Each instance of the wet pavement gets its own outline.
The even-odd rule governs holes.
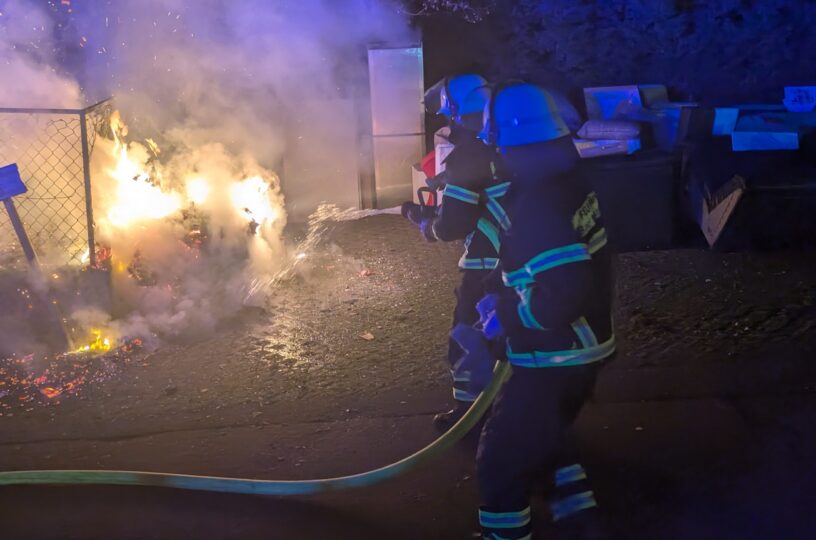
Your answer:
[[[444,358],[460,247],[425,243],[397,216],[382,216],[338,224],[320,252],[309,257],[295,276],[281,284],[266,310],[248,309],[200,340],[136,352],[125,361],[88,360],[115,372],[54,403],[39,396],[36,402],[14,402],[11,393],[0,399],[0,463],[3,469],[86,468],[143,470],[278,479],[296,479],[344,475],[385,465],[422,447],[436,437],[429,418],[449,405],[450,390]],[[600,500],[609,513],[613,535],[622,538],[814,538],[816,530],[811,491],[816,471],[816,410],[816,334],[816,256],[799,253],[722,254],[703,251],[673,251],[620,255],[617,266],[619,285],[616,322],[621,352],[602,373],[595,397],[580,416],[576,430]],[[431,465],[384,485],[343,493],[286,499],[120,487],[0,487],[0,538],[468,538],[476,528],[477,489],[473,467],[474,441],[469,440]]]

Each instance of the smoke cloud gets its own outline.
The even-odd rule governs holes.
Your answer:
[[[60,48],[55,33],[55,22],[44,7],[45,3],[38,3],[22,0],[0,0],[0,68],[2,75],[0,86],[0,107],[31,108],[35,107],[66,108],[77,108],[82,101],[79,84],[66,74],[57,63],[57,52]]]
[[[0,54],[6,67],[0,91],[0,106],[76,107],[112,95],[128,127],[126,154],[136,173],[129,176],[121,171],[121,144],[99,137],[93,152],[94,213],[98,239],[112,248],[113,304],[103,311],[85,305],[72,315],[84,327],[103,326],[116,335],[157,339],[201,334],[248,303],[263,304],[263,297],[253,285],[286,269],[294,256],[281,238],[288,211],[302,215],[336,194],[336,164],[349,158],[340,154],[343,141],[324,135],[329,132],[353,140],[360,128],[356,109],[367,94],[366,45],[379,42],[406,43],[415,39],[395,1],[387,0],[278,0],[113,0],[94,2],[49,2],[45,9],[20,0],[0,0]],[[126,215],[141,203],[131,182],[150,192],[148,206],[158,211],[157,192],[176,208],[162,216]],[[202,248],[190,234],[201,230],[206,237]],[[315,179],[320,181],[299,184],[300,173]]]

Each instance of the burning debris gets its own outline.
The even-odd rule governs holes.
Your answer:
[[[81,261],[84,269],[47,280],[51,288],[60,289],[60,305],[73,334],[97,331],[77,354],[115,355],[122,336],[137,336],[148,349],[167,339],[198,337],[247,306],[264,306],[275,284],[315,261],[311,254],[331,218],[322,214],[312,222],[305,242],[288,249],[281,236],[287,219],[277,175],[268,168],[281,166],[284,157],[307,157],[315,170],[335,173],[335,161],[344,151],[332,143],[316,147],[296,145],[293,140],[317,140],[325,126],[301,121],[310,116],[336,120],[337,107],[364,81],[365,65],[354,52],[366,44],[409,35],[399,13],[364,2],[353,2],[317,21],[300,5],[271,10],[260,0],[241,6],[214,0],[182,6],[159,0],[132,6],[64,1],[49,11],[30,3],[12,2],[2,15],[20,31],[0,36],[0,49],[8,58],[8,82],[0,91],[4,106],[59,107],[80,108],[89,96],[101,97],[113,93],[124,114],[112,113],[108,129],[93,123],[90,171],[94,245],[87,252],[82,234],[73,261]],[[16,352],[26,365],[39,362],[43,332],[24,326],[37,318],[37,287],[28,283],[20,289],[36,293],[28,296],[8,291],[27,318],[7,319],[0,356]],[[84,96],[53,52],[64,50],[65,27],[79,43],[64,59],[85,68]],[[71,389],[50,379],[39,386],[41,396],[65,396]],[[94,276],[93,294],[68,291],[79,275]],[[258,50],[274,53],[296,41],[298,45],[285,55],[270,54],[259,64]],[[326,36],[326,24],[353,29],[339,36]],[[0,270],[13,267],[1,250]],[[49,357],[51,361],[77,361],[64,355]],[[130,131],[123,119],[135,121]]]
[[[126,365],[136,360],[143,360],[145,355],[142,346],[142,341],[138,339],[125,340],[118,346],[114,348],[109,338],[103,337],[101,331],[93,331],[91,342],[75,351],[47,357],[41,357],[31,354],[25,356],[0,359],[0,416],[13,416],[16,409],[32,410],[34,406],[47,406],[59,404],[62,399],[77,396],[90,385],[99,383],[110,379]]]
[[[82,353],[92,352],[93,353],[100,352],[104,353],[110,351],[112,347],[111,340],[107,337],[103,337],[101,330],[94,329],[90,331],[93,337],[91,342],[81,347],[73,352]]]

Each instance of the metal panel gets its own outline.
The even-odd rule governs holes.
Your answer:
[[[321,203],[333,203],[344,209],[360,207],[360,188],[358,178],[357,120],[354,100],[349,99],[303,100],[297,120],[291,126],[286,156],[283,163],[283,174],[282,189],[285,196],[288,216],[297,221],[305,220]],[[330,113],[331,122],[324,121]]]
[[[421,150],[423,142],[423,135],[411,135],[396,137],[374,137],[375,170],[377,207],[384,208],[398,205],[405,201],[413,199],[412,165],[422,159]]]
[[[411,166],[421,158],[424,144],[424,110],[422,106],[423,82],[423,64],[422,47],[415,46],[400,48],[370,48],[368,53],[375,181],[376,205],[381,208],[391,206],[412,198],[412,183]]]

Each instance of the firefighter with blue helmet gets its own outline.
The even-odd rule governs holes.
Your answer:
[[[441,429],[448,429],[462,416],[492,378],[493,356],[483,344],[483,337],[473,326],[480,320],[475,304],[486,294],[485,281],[498,264],[499,232],[506,219],[500,201],[508,186],[496,181],[496,153],[494,147],[484,145],[477,137],[487,96],[485,79],[477,75],[468,74],[443,79],[426,93],[426,105],[432,111],[450,118],[450,140],[455,147],[444,161],[444,171],[433,181],[444,186],[442,199],[434,215],[414,220],[428,241],[465,240],[465,251],[458,264],[463,278],[456,290],[457,300],[448,351],[448,359],[453,380],[454,409],[434,416],[434,424]]]
[[[585,538],[601,537],[596,498],[588,483],[586,472],[571,450],[568,434],[571,425],[592,392],[599,368],[615,354],[615,340],[612,323],[613,264],[597,199],[582,176],[572,139],[548,92],[528,83],[496,87],[485,111],[481,139],[498,147],[504,172],[511,183],[502,201],[509,223],[500,233],[499,269],[504,285],[485,297],[478,304],[484,336],[504,343],[506,360],[512,364],[512,374],[499,393],[481,434],[477,459],[481,501],[479,516],[484,538],[500,539],[532,538],[530,493],[543,470],[551,493],[551,517],[558,527]]]

